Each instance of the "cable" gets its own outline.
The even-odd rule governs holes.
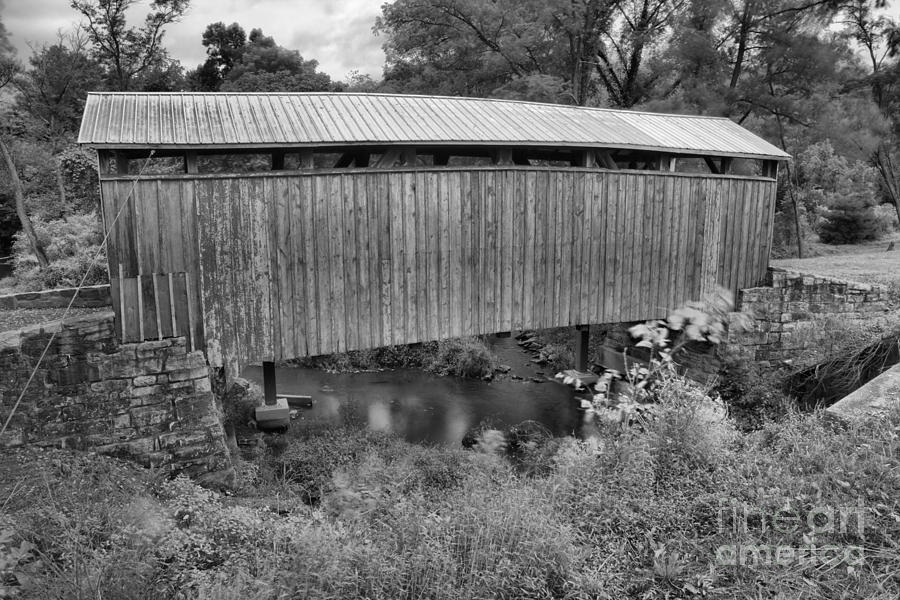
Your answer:
[[[136,185],[156,151],[152,149],[140,171],[132,181],[132,185],[121,207],[108,227],[103,239],[70,300],[56,328],[52,333],[30,375],[13,406],[11,411],[0,430],[0,437],[2,437],[18,408],[41,363],[45,357],[57,334],[61,329],[64,321],[87,278],[105,246],[116,223],[133,195]]]

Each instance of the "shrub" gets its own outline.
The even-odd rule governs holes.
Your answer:
[[[822,242],[829,244],[853,244],[858,242],[878,239],[885,230],[877,215],[874,207],[866,202],[870,199],[864,194],[851,193],[840,197],[833,198],[827,207],[823,209],[821,222],[819,228],[819,236]]]
[[[35,232],[47,255],[50,265],[42,270],[31,251],[30,243],[22,232],[18,233],[13,246],[14,264],[14,274],[17,289],[25,291],[77,286],[86,273],[85,285],[95,285],[108,282],[104,250],[100,252],[96,262],[92,262],[100,247],[103,237],[98,216],[94,214],[83,214],[48,221],[33,219]]]
[[[790,411],[794,404],[783,391],[783,375],[772,369],[765,369],[756,363],[738,360],[727,360],[723,366],[720,376],[713,389],[723,400],[736,424],[743,430],[752,430],[760,428],[767,422],[782,418]]]
[[[365,370],[392,369],[425,369],[434,361],[438,346],[437,342],[429,342],[420,344],[402,345],[394,345],[370,349],[290,360],[291,364],[308,368],[314,368],[332,372],[349,372]]]
[[[817,229],[822,242],[832,244],[848,244],[866,240],[876,239],[885,231],[885,224],[880,219],[875,209],[878,203],[877,194],[877,174],[872,167],[860,161],[853,161],[836,154],[828,141],[809,146],[798,158],[798,174],[802,184],[797,192],[800,201],[808,211],[819,216]]]
[[[459,338],[444,340],[438,343],[438,349],[434,360],[428,369],[438,374],[477,378],[491,374],[497,365],[496,359],[484,342],[476,338]]]
[[[347,426],[332,428],[325,428],[311,433],[301,438],[290,439],[285,449],[270,459],[270,466],[275,476],[281,481],[300,487],[302,497],[309,503],[317,503],[327,491],[333,489],[332,477],[335,472],[363,456],[370,454],[377,448],[383,448],[388,445],[389,436],[366,429],[359,429]]]
[[[669,479],[676,475],[690,472],[696,469],[711,469],[727,458],[736,436],[736,431],[726,412],[724,404],[711,398],[698,386],[682,377],[669,375],[662,378],[657,385],[655,392],[658,402],[649,422],[648,433],[651,453],[656,467],[657,477]]]

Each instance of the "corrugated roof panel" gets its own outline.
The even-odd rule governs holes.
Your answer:
[[[427,96],[311,93],[307,94],[93,93],[88,96],[78,142],[103,147],[254,147],[416,143],[466,145],[586,146],[643,149],[686,154],[710,154],[782,159],[789,155],[728,119],[679,115],[671,115],[487,99]]]

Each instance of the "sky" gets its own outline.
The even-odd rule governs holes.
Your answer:
[[[281,46],[298,50],[305,59],[317,59],[321,70],[338,80],[345,80],[348,74],[355,69],[376,79],[381,77],[384,55],[381,49],[382,39],[374,35],[371,30],[381,6],[387,0],[192,0],[190,8],[181,21],[166,28],[164,43],[171,55],[180,61],[186,69],[194,68],[205,60],[205,50],[201,42],[203,32],[209,23],[221,21],[227,24],[237,22],[249,33],[252,28],[260,28]],[[28,43],[37,44],[53,42],[59,30],[71,30],[78,17],[68,0],[0,0],[0,16],[22,61],[31,54]],[[137,25],[146,13],[147,0],[140,0],[129,10],[130,22]]]

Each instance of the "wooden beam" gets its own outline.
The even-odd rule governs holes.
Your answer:
[[[263,368],[264,399],[267,406],[272,406],[277,405],[276,392],[275,362],[263,361]]]
[[[185,173],[192,174],[198,173],[198,168],[197,153],[192,151],[184,153],[184,169]]]
[[[762,163],[762,176],[775,179],[777,178],[778,165],[778,161],[770,160],[763,160]]]
[[[731,173],[732,163],[733,165],[733,159],[730,157],[723,157],[720,162],[720,171],[724,174]]]
[[[299,152],[299,165],[301,169],[310,169],[314,168],[314,152],[310,149],[304,149]]]
[[[129,160],[128,156],[124,153],[119,151],[113,151],[113,156],[115,164],[115,171],[117,175],[127,175],[129,171]]]
[[[674,172],[676,165],[676,157],[672,155],[666,154],[661,154],[659,158],[659,170],[661,171]]]
[[[573,152],[573,158],[571,162],[572,166],[586,168],[596,168],[596,160],[593,152],[589,150],[577,150]]]
[[[711,157],[703,156],[704,160],[708,167],[711,173],[716,174],[721,174],[720,168],[714,161]]]
[[[511,148],[498,148],[493,151],[492,158],[493,164],[502,166],[513,165],[513,152]]]
[[[400,148],[394,147],[390,147],[381,156],[374,166],[376,168],[392,168],[398,163],[401,157],[401,153]]]
[[[416,148],[412,147],[403,148],[401,152],[402,158],[402,164],[405,166],[415,166],[417,161],[416,160]]]
[[[609,151],[605,150],[596,150],[595,153],[596,162],[600,165],[607,169],[614,170],[618,169],[618,165],[612,157]]]
[[[576,330],[575,367],[576,370],[582,372],[587,371],[588,365],[589,346],[590,336],[590,325],[577,325]]]
[[[338,159],[334,164],[334,168],[346,168],[351,166],[354,162],[355,157],[354,153],[350,152],[344,152]]]

